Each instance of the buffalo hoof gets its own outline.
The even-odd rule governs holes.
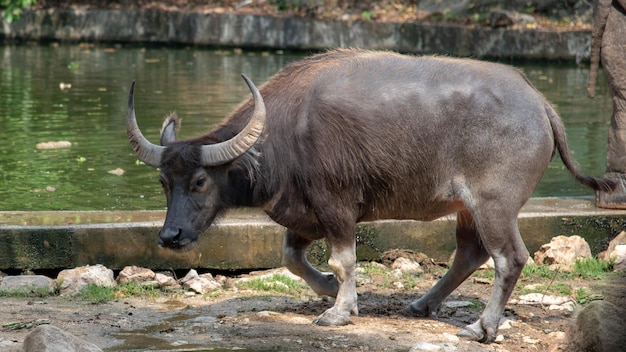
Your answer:
[[[323,313],[313,321],[314,324],[322,326],[342,326],[352,324],[349,312],[339,312],[333,307]]]
[[[427,306],[420,305],[419,302],[413,302],[408,306],[401,311],[400,312],[401,315],[408,317],[426,317],[430,315],[431,315],[431,311],[429,307]]]
[[[488,344],[493,342],[496,336],[495,331],[492,333],[485,332],[482,327],[480,319],[478,321],[470,325],[468,325],[457,334],[458,337],[467,339],[479,342]]]

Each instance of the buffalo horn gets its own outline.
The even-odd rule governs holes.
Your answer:
[[[247,125],[235,136],[231,139],[220,143],[202,146],[202,158],[201,163],[205,166],[215,166],[224,164],[237,158],[244,154],[254,145],[261,135],[264,127],[266,114],[264,102],[260,93],[254,84],[246,75],[242,74],[244,80],[248,86],[253,96],[254,104],[254,110],[253,115]]]
[[[131,145],[140,160],[146,164],[153,167],[160,167],[161,156],[165,147],[159,146],[151,143],[144,137],[139,128],[136,119],[134,107],[134,90],[135,82],[133,81],[130,88],[126,119],[126,125],[128,137]]]

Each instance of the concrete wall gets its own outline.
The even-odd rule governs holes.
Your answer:
[[[324,21],[296,18],[281,18],[266,16],[227,14],[206,14],[194,12],[170,12],[155,10],[75,10],[50,9],[25,12],[17,23],[9,24],[3,22],[0,28],[0,41],[77,41],[185,44],[189,45],[310,50],[319,50],[338,47],[353,47],[421,54],[444,54],[477,58],[571,60],[588,56],[591,38],[590,31],[571,30],[497,29],[447,24],[353,22],[339,21]]]
[[[257,209],[235,209],[199,237],[194,247],[184,252],[160,248],[157,244],[157,234],[165,216],[165,212],[0,212],[0,269],[36,269],[67,268],[91,264],[102,264],[113,269],[121,269],[127,265],[136,265],[155,269],[204,268],[230,270],[239,269],[273,268],[281,265],[281,251],[284,228],[273,222]],[[589,242],[594,254],[604,249],[610,237],[626,227],[626,211],[596,209],[591,199],[571,198],[538,198],[529,200],[518,220],[520,231],[531,254],[553,237],[559,235],[581,235]],[[447,217],[431,222],[405,221],[378,221],[358,224],[356,231],[358,260],[377,260],[385,250],[401,248],[423,252],[439,261],[446,261],[455,247],[454,233],[455,217]],[[325,244],[319,241],[312,248],[308,258],[315,263],[325,263],[328,255]],[[40,225],[55,215],[58,220],[47,225]]]

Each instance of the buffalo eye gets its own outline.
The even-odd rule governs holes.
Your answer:
[[[206,178],[202,177],[198,179],[197,178],[195,186],[198,188],[202,188],[205,184],[206,182]]]

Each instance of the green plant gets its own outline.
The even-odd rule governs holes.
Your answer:
[[[600,261],[595,258],[587,258],[582,260],[578,260],[574,263],[574,267],[571,274],[576,277],[580,277],[586,279],[593,279],[598,280],[604,278],[607,274],[613,270],[613,261]]]
[[[536,285],[529,289],[523,287],[519,289],[521,295],[532,293],[539,293],[549,295],[549,294],[558,295],[568,296],[572,294],[572,289],[570,285],[563,283],[554,283],[549,284],[548,283],[544,284]]]
[[[7,22],[11,23],[18,20],[24,9],[28,8],[36,3],[36,0],[0,0],[0,9],[2,9],[2,15]]]
[[[587,288],[579,288],[576,292],[574,299],[579,304],[584,305],[591,302],[596,300],[600,300],[604,299],[604,296],[590,292]]]
[[[51,292],[46,288],[38,287],[29,287],[31,288],[26,287],[18,290],[0,291],[0,297],[14,297],[18,298],[35,297],[41,298],[42,297],[47,297],[55,294]]]
[[[371,21],[373,17],[373,12],[371,11],[366,10],[361,13],[361,15],[362,19],[367,21]]]
[[[541,279],[549,278],[553,278],[557,273],[551,269],[546,265],[542,265],[530,264],[525,266],[524,267],[522,273],[522,277],[527,278],[543,278]]]
[[[95,302],[102,302],[128,297],[155,297],[161,292],[154,287],[142,285],[139,283],[131,282],[133,283],[124,283],[113,287],[109,287],[94,285],[90,285],[80,290],[77,296],[84,300]]]
[[[306,286],[295,280],[285,275],[279,274],[275,274],[265,278],[254,278],[248,281],[242,282],[238,285],[239,288],[251,290],[281,293],[296,294],[302,292],[306,287]]]
[[[484,309],[485,305],[484,303],[477,298],[471,298],[470,300],[471,304],[470,304],[469,308],[476,311],[481,311]]]
[[[95,285],[89,285],[82,289],[78,292],[77,297],[87,301],[96,302],[103,302],[113,300],[116,298],[114,294],[115,292],[115,288]]]

